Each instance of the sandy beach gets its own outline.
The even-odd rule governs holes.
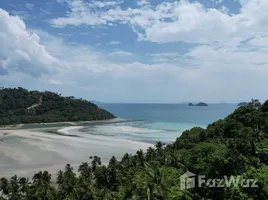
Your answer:
[[[71,164],[75,169],[82,162],[88,161],[90,156],[101,156],[103,164],[107,164],[112,156],[116,156],[120,160],[125,153],[134,153],[140,149],[146,150],[152,144],[121,139],[116,139],[112,137],[108,137],[80,132],[79,129],[84,128],[81,126],[72,126],[58,129],[34,129],[0,130],[0,177],[10,177],[15,174],[19,176],[25,176],[31,178],[37,172],[41,170],[48,170],[52,175],[54,180],[57,171],[64,168],[65,164]]]
[[[22,128],[25,126],[31,126],[29,127],[39,126],[43,126],[41,125],[47,126],[52,125],[59,126],[57,125],[74,126],[81,126],[97,124],[108,124],[119,123],[128,122],[143,121],[141,120],[133,120],[131,119],[129,120],[117,118],[113,118],[115,119],[102,120],[86,121],[74,121],[60,122],[42,123],[36,123],[22,124],[8,125],[4,125],[0,126],[0,131],[3,130],[10,130]]]

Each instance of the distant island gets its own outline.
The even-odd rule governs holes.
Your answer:
[[[61,122],[84,121],[104,120],[109,119],[115,118],[115,116],[111,113],[98,107],[97,105],[83,99],[78,99],[72,96],[64,97],[59,94],[47,91],[43,92],[35,91],[29,91],[23,88],[19,87],[20,88],[4,88],[0,89],[0,125],[26,124],[33,123],[42,123]]]
[[[189,102],[188,106],[207,106],[209,105],[203,102],[200,102],[196,104],[190,103]]]
[[[242,102],[237,105],[238,106],[244,106],[248,104],[247,102]]]

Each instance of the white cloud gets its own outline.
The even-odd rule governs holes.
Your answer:
[[[46,82],[50,84],[57,85],[63,85],[62,81],[58,80],[48,79],[50,80],[44,80],[44,82]]]
[[[109,20],[103,19],[102,14],[102,9],[108,10],[111,8],[117,8],[116,6],[122,3],[121,1],[94,1],[90,3],[87,2],[82,0],[60,0],[59,4],[60,3],[66,2],[71,10],[71,11],[68,15],[68,17],[62,17],[54,19],[50,22],[56,27],[64,27],[67,25],[79,25],[83,24],[90,25],[98,25],[105,24],[110,25],[113,23],[108,23]]]
[[[112,45],[117,45],[121,43],[118,41],[111,41],[107,44]]]
[[[13,10],[11,13],[13,14],[11,15],[16,15],[17,16],[21,19],[26,20],[31,18],[32,16],[26,11]]]
[[[71,76],[74,74],[86,74],[90,75],[99,74],[108,74],[112,76],[126,77],[137,76],[139,73],[150,74],[150,71],[156,71],[160,69],[165,69],[165,66],[157,65],[149,65],[137,62],[115,63],[111,61],[107,58],[106,54],[96,50],[95,48],[75,43],[67,43],[61,38],[50,35],[45,32],[39,31],[34,31],[42,38],[42,42],[48,51],[55,57],[59,60],[59,66],[63,67],[59,73],[63,75],[65,74]],[[130,56],[134,53],[118,50],[110,53],[108,55],[126,56]]]
[[[224,7],[220,10],[205,7],[197,1],[191,3],[187,0],[176,1],[172,2],[164,2],[154,7],[145,1],[139,1],[141,8],[128,8],[124,9],[118,6],[99,10],[93,9],[91,4],[81,0],[68,1],[70,11],[65,16],[51,20],[51,22],[54,26],[61,27],[68,25],[73,25],[77,26],[83,24],[92,26],[99,25],[107,25],[111,23],[129,24],[138,35],[139,40],[146,40],[159,43],[183,41],[190,43],[200,43],[207,44],[213,42],[220,42],[225,43],[231,38],[236,38],[240,41],[259,35],[266,34],[268,30],[267,22],[268,14],[267,10],[268,4],[268,0],[257,0],[259,1],[250,0],[241,2],[242,6],[239,13],[235,14],[229,14],[227,9]]]
[[[91,5],[93,6],[91,7],[96,7],[101,8],[114,6],[118,5],[122,3],[122,1],[93,1],[92,4],[88,4]]]
[[[130,52],[122,51],[118,50],[120,51],[115,51],[111,53],[110,54],[110,55],[115,56],[133,56],[134,54]]]
[[[149,0],[138,0],[137,3],[137,5],[142,7],[145,6],[150,5],[150,4]]]
[[[40,9],[41,15],[50,15],[52,13],[47,10],[42,8],[40,8]]]
[[[176,63],[180,64],[177,62],[185,62],[186,60],[185,55],[182,54],[177,52],[167,52],[163,53],[151,54],[148,55],[152,57],[152,61],[154,62],[161,63]]]
[[[254,38],[249,41],[249,44],[256,46],[264,47],[268,48],[268,36],[266,37],[258,37]]]
[[[57,33],[57,35],[61,36],[65,36],[69,37],[73,36],[73,34],[67,33]]]
[[[223,0],[211,0],[216,3],[214,4],[219,4],[223,3]]]
[[[51,65],[57,66],[58,60],[54,57],[49,54],[44,46],[40,44],[40,39],[37,34],[28,32],[24,23],[21,19],[15,16],[11,16],[4,10],[0,9],[0,25],[1,23],[0,32],[0,41],[1,45],[0,50],[0,60],[2,64],[2,68],[4,68],[6,72],[11,71],[22,71],[34,75],[38,75],[41,73],[48,73],[52,71]]]
[[[28,3],[25,3],[25,7],[30,10],[32,10],[34,8],[34,4],[30,3],[26,2]]]

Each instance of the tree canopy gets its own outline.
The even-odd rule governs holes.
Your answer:
[[[101,120],[114,118],[115,116],[107,111],[100,108],[96,105],[88,101],[81,99],[77,99],[73,97],[64,97],[59,94],[47,91],[43,92],[35,91],[29,91],[25,89],[18,87],[20,88],[6,88],[0,89],[0,125],[22,124],[33,123],[65,122],[70,121],[82,121]]]

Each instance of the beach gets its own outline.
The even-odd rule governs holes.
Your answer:
[[[72,121],[60,122],[42,123],[32,123],[24,124],[6,125],[0,125],[0,131],[3,130],[18,129],[26,127],[31,127],[31,129],[35,127],[41,127],[39,126],[49,127],[49,126],[53,127],[72,126],[85,126],[89,125],[106,124],[120,123],[127,122],[131,122],[142,121],[140,120],[136,120],[130,119],[130,120],[118,118],[112,118],[114,119],[102,120],[84,121]]]
[[[146,150],[152,144],[98,135],[93,135],[78,131],[84,127],[82,126],[60,127],[62,128],[30,129],[0,130],[0,177],[10,177],[14,175],[23,176],[31,178],[36,172],[45,170],[50,171],[54,180],[56,174],[59,170],[63,170],[66,164],[71,164],[76,169],[83,162],[88,162],[90,156],[98,156],[102,158],[102,164],[108,164],[111,157],[114,156],[120,160],[125,153],[135,154],[138,149]]]

